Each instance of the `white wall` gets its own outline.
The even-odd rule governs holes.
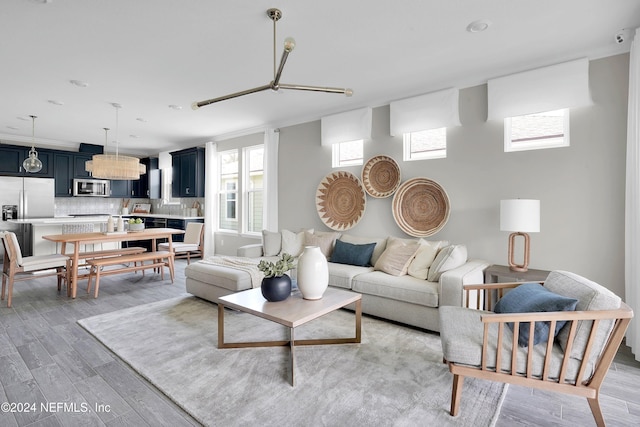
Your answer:
[[[571,110],[571,147],[510,153],[503,152],[503,123],[486,121],[486,84],[460,90],[460,113],[462,126],[448,130],[448,153],[446,159],[402,162],[402,137],[389,137],[389,107],[374,108],[372,140],[365,143],[365,159],[382,154],[393,157],[400,165],[403,181],[416,177],[427,177],[440,183],[448,193],[451,204],[451,214],[447,225],[433,237],[467,245],[470,257],[485,259],[496,264],[506,264],[508,233],[499,231],[499,200],[510,198],[541,199],[541,233],[531,233],[531,268],[570,270],[601,283],[619,295],[624,296],[624,189],[628,68],[628,54],[592,61],[590,65],[590,85],[595,105]],[[326,229],[315,209],[315,192],[322,177],[331,172],[331,149],[320,145],[320,121],[281,128],[279,162],[279,223],[281,228],[296,230],[305,227]],[[368,197],[366,211],[362,220],[348,233],[363,236],[389,235],[407,237],[396,224],[391,213],[392,198],[378,199]],[[235,239],[225,235],[225,245],[215,247],[218,252],[234,254],[236,245],[246,243],[252,239]],[[362,167],[341,168],[360,176]],[[243,143],[243,137],[227,144]]]

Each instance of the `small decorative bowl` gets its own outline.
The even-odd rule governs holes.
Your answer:
[[[140,224],[135,223],[133,224],[128,224],[129,231],[134,232],[143,231],[145,227],[144,223],[140,223]]]

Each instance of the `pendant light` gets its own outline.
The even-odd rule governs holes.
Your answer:
[[[38,158],[38,154],[35,148],[35,120],[38,116],[31,115],[32,121],[32,146],[29,152],[28,157],[24,160],[22,165],[26,172],[33,173],[39,172],[42,168],[42,162]]]
[[[92,160],[85,162],[85,170],[91,173],[93,177],[102,179],[119,180],[135,180],[140,179],[140,175],[146,173],[146,165],[140,164],[138,158],[129,156],[119,155],[118,132],[118,110],[122,106],[116,102],[111,105],[116,109],[116,154],[99,154],[93,155]],[[105,132],[105,153],[107,150],[107,136],[108,128],[104,128]]]

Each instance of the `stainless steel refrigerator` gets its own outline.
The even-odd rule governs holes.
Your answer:
[[[12,231],[16,233],[24,256],[32,255],[31,225],[26,223],[22,224],[7,222],[11,219],[18,219],[49,218],[54,216],[55,193],[54,186],[54,179],[42,178],[0,177],[0,205],[2,209],[2,221],[0,221],[0,231]],[[4,258],[4,249],[0,243],[0,264]]]

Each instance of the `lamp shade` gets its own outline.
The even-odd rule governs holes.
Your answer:
[[[510,200],[500,200],[500,230],[514,232],[540,232],[540,201],[528,199],[510,199]]]

